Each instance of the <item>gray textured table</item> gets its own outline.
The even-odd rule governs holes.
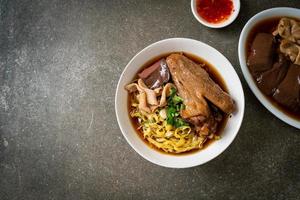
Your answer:
[[[200,25],[192,16],[189,0],[108,1],[91,1],[87,0],[69,1],[52,0],[54,1],[0,0],[0,199],[72,199],[191,199],[300,199],[300,131],[285,124],[276,118],[261,105],[249,89],[242,75],[239,65],[237,52],[238,40],[241,29],[248,19],[256,13],[267,8],[282,6],[300,7],[300,1],[260,0],[242,1],[240,15],[232,25],[220,30],[209,29]],[[237,137],[230,147],[221,155],[205,165],[188,169],[169,169],[157,166],[143,159],[127,144],[118,127],[114,110],[114,95],[118,79],[127,62],[140,50],[151,43],[170,37],[186,37],[200,40],[216,48],[230,60],[241,78],[245,90],[246,106],[244,121]]]

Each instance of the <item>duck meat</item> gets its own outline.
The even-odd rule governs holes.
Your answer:
[[[216,120],[213,119],[213,113],[207,101],[207,100],[214,105],[224,112],[228,114],[232,113],[235,109],[234,102],[230,96],[226,92],[222,90],[220,86],[212,80],[206,70],[185,56],[181,54],[172,54],[167,57],[166,61],[168,65],[172,78],[180,96],[182,97],[185,105],[185,109],[181,111],[181,116],[192,123],[196,126],[204,126],[205,122],[209,123],[209,127],[216,127]]]

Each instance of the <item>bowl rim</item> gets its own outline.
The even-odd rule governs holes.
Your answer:
[[[295,13],[299,13],[296,18],[300,17],[300,9],[287,7],[278,7],[264,10],[256,14],[249,19],[243,28],[240,34],[238,48],[238,55],[241,69],[244,77],[247,83],[251,90],[262,105],[274,115],[281,120],[286,123],[296,128],[300,129],[300,121],[297,120],[289,116],[272,104],[258,88],[254,81],[246,63],[246,58],[245,54],[246,50],[246,41],[249,33],[255,24],[263,20],[274,17],[279,17],[283,16],[294,17]]]
[[[148,161],[157,165],[169,168],[188,168],[198,166],[206,163],[212,160],[224,152],[230,145],[233,142],[239,131],[244,117],[245,103],[245,98],[242,84],[239,77],[234,68],[227,58],[216,49],[200,41],[188,38],[167,38],[169,39],[164,39],[151,44],[147,46],[137,53],[128,63],[121,74],[117,86],[115,96],[115,111],[119,127],[124,137],[130,146],[141,156]],[[118,108],[118,100],[123,97],[118,93],[122,89],[121,82],[122,78],[124,74],[128,69],[132,62],[141,54],[156,45],[167,42],[172,40],[187,40],[199,43],[208,47],[212,49],[226,60],[230,65],[230,66],[235,73],[235,75],[239,84],[240,89],[240,105],[239,110],[240,116],[237,121],[235,126],[236,132],[231,132],[232,136],[228,142],[223,146],[222,150],[219,151],[214,155],[210,157],[204,162],[195,162],[192,164],[177,166],[171,164],[158,162],[150,156],[146,156],[144,153],[137,149],[127,136],[126,130],[120,122],[120,118]],[[181,155],[177,157],[187,157],[191,155],[189,154],[185,155]],[[160,153],[163,155],[165,154]],[[195,154],[190,154],[193,155]]]
[[[240,0],[232,0],[232,1],[234,5],[234,13],[226,20],[222,22],[216,24],[210,23],[203,19],[201,18],[203,17],[199,16],[196,10],[196,1],[198,0],[191,0],[191,8],[193,15],[196,19],[199,22],[205,26],[209,27],[210,28],[221,28],[225,27],[229,25],[235,21],[235,20],[239,14],[240,10]]]

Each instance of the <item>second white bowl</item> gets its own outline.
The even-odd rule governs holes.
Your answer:
[[[247,58],[246,57],[246,44],[247,38],[250,32],[255,25],[260,22],[267,19],[277,17],[289,17],[296,18],[300,19],[300,9],[281,7],[277,8],[274,8],[262,11],[254,16],[247,22],[242,31],[240,35],[238,50],[238,54],[241,68],[244,76],[250,88],[260,102],[273,114],[280,119],[286,123],[299,129],[300,129],[300,121],[297,120],[289,116],[283,112],[271,103],[258,88],[252,77],[250,72],[246,63]]]

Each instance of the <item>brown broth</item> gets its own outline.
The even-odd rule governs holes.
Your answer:
[[[256,24],[250,31],[246,41],[246,58],[248,58],[250,54],[251,50],[251,46],[256,34],[261,33],[272,33],[275,31],[277,26],[279,22],[282,17],[273,17],[275,18],[270,18],[262,21]],[[300,121],[300,113],[296,113],[290,110],[282,105],[278,104],[272,97],[267,95],[262,92],[262,93],[274,106],[287,115],[295,119]],[[258,88],[259,89],[257,82],[253,76],[252,77],[253,81],[254,81]],[[275,47],[277,48],[279,47],[279,43],[278,45],[277,41]],[[298,21],[300,21],[300,19],[292,18]]]
[[[210,76],[224,91],[228,92],[228,90],[224,80],[216,69],[209,63],[203,59],[195,55],[188,53],[183,52],[184,55],[195,62],[195,63],[203,65],[204,69],[208,72]],[[175,155],[177,156],[191,154],[200,151],[204,149],[216,140],[214,139],[208,139],[204,144],[203,148],[199,149],[196,149],[185,152],[180,153],[176,153],[166,152],[160,149],[153,145],[144,138],[143,135],[142,131],[138,130],[139,124],[136,118],[131,118],[133,117],[129,116],[130,119],[132,124],[136,131],[138,135],[148,146],[157,151],[164,154]],[[138,72],[133,79],[133,81],[139,78],[137,74],[144,70],[145,68],[149,67],[160,59],[162,58],[166,58],[167,56],[171,54],[172,53],[166,53],[149,60],[149,61],[144,64]],[[217,131],[215,135],[216,135],[220,136],[225,127],[226,124],[230,116],[226,114],[219,110],[219,111],[222,115],[222,121],[218,123]],[[128,97],[128,114],[132,111],[130,100],[131,96],[129,94]],[[183,53],[181,52],[171,52],[174,53]]]

